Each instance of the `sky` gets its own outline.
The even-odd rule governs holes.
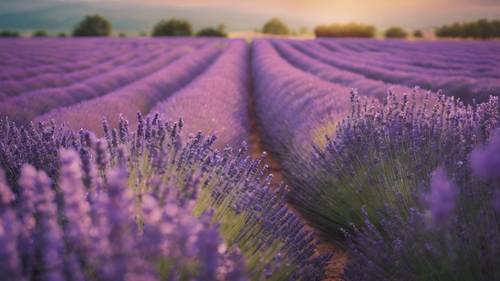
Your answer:
[[[500,0],[345,0],[193,0],[0,0],[0,15],[9,13],[17,16],[12,16],[3,22],[24,20],[27,12],[33,18],[39,17],[45,21],[55,20],[63,16],[61,6],[80,5],[86,5],[88,11],[93,9],[97,12],[103,11],[117,18],[117,21],[122,21],[118,14],[124,11],[135,11],[135,22],[139,25],[150,25],[148,18],[152,20],[161,17],[162,8],[167,16],[183,16],[190,20],[198,21],[202,24],[214,24],[223,23],[231,30],[254,29],[260,26],[266,18],[277,17],[289,22],[291,26],[296,28],[303,26],[311,28],[316,25],[337,22],[350,22],[354,21],[372,24],[382,28],[395,25],[411,28],[427,28],[451,22],[473,20],[480,18],[495,18],[500,19]],[[43,9],[43,17],[36,12]],[[73,11],[69,7],[63,11]]]
[[[309,22],[318,23],[357,21],[372,23],[378,25],[391,25],[395,24],[408,25],[425,25],[451,21],[457,21],[474,19],[480,17],[493,17],[500,18],[500,0],[371,0],[260,0],[242,1],[220,0],[174,0],[166,2],[189,6],[204,5],[233,7],[286,18],[293,17]],[[166,1],[152,0],[145,0],[151,3],[160,3]]]

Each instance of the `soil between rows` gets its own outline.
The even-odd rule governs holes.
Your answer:
[[[255,104],[252,91],[250,90],[248,103],[249,121],[249,154],[254,158],[260,157],[265,150],[268,153],[265,161],[273,175],[273,185],[275,186],[281,183],[287,183],[286,179],[283,174],[279,164],[273,157],[272,153],[264,149],[264,145],[261,136],[259,122],[255,109]],[[306,225],[306,229],[315,233],[316,241],[318,241],[317,252],[318,254],[329,253],[334,253],[334,255],[327,266],[324,281],[344,281],[343,276],[343,271],[348,259],[346,252],[330,242],[326,241],[322,233],[310,225],[308,221],[302,215],[292,204],[288,203],[287,207],[300,217]]]

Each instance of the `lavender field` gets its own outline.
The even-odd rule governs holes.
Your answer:
[[[85,38],[0,39],[0,249],[0,276],[6,280],[389,280],[500,281],[500,104],[500,42],[459,40],[427,41],[356,39],[255,39],[250,42],[239,39],[170,37],[161,39]]]

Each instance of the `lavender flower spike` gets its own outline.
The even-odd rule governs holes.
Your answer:
[[[483,177],[488,179],[495,178],[500,178],[500,129],[497,129],[492,135],[490,139],[488,144],[483,148],[477,148],[472,152],[471,157],[471,165],[474,172],[477,176]]]
[[[431,190],[428,196],[428,201],[430,210],[432,217],[434,223],[439,224],[446,222],[447,219],[449,219],[455,208],[456,199],[458,191],[456,186],[447,178],[445,170],[439,167],[433,174],[431,180]]]
[[[14,197],[12,192],[6,183],[3,171],[0,169],[0,243],[3,247],[0,247],[0,272],[0,276],[9,280],[26,280],[22,275],[21,270],[20,257],[17,249],[16,240],[19,234],[20,225],[15,213],[11,208],[11,205]]]

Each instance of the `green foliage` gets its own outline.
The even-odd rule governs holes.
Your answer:
[[[47,37],[48,35],[48,33],[44,30],[39,30],[35,31],[32,35],[32,37]]]
[[[339,24],[323,25],[317,26],[314,30],[316,37],[347,37],[370,38],[374,38],[376,30],[375,26],[358,23],[348,23],[346,24]]]
[[[67,37],[66,33],[62,32],[60,32],[60,34],[59,32],[57,36],[60,38],[64,38]]]
[[[166,20],[162,20],[153,27],[152,36],[156,37],[161,36],[191,36],[193,33],[191,23],[186,20],[178,20],[174,18],[167,21]]]
[[[479,39],[500,38],[500,20],[493,20],[481,19],[476,21],[464,23],[456,23],[449,25],[445,25],[437,28],[435,31],[436,36],[442,38],[470,38]]]
[[[391,27],[384,32],[384,34],[385,38],[394,39],[405,39],[408,35],[408,34],[405,30],[400,27],[394,26],[395,27]]]
[[[418,38],[423,38],[423,34],[422,31],[418,30],[415,30],[413,33],[413,37]]]
[[[280,20],[276,18],[273,18],[264,24],[263,29],[262,27],[262,32],[266,34],[281,35],[289,35],[290,31],[287,25]]]
[[[1,31],[0,32],[0,37],[7,38],[13,38],[18,37],[20,36],[18,32],[16,31],[3,30]]]
[[[128,35],[124,32],[121,32],[117,35],[121,38],[126,38],[127,36]]]
[[[204,28],[199,31],[198,30],[197,36],[204,37],[227,37],[227,33],[225,31],[225,27],[222,23],[215,28],[211,27]]]
[[[96,14],[97,15],[91,15],[87,16],[77,25],[73,31],[73,36],[110,36],[112,32],[112,25],[108,20],[101,16]]]

